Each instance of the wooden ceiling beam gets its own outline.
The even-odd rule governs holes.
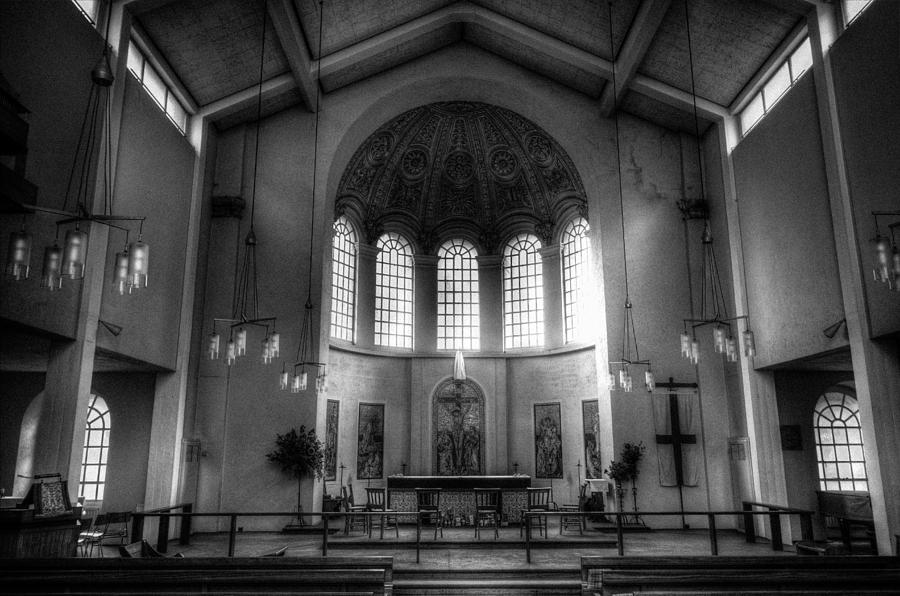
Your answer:
[[[312,112],[316,109],[317,82],[311,66],[311,59],[305,37],[293,4],[292,0],[268,0],[268,12],[278,39],[302,98],[308,110]]]
[[[259,86],[255,84],[250,87],[205,105],[200,108],[197,115],[207,118],[213,121],[256,104]],[[297,87],[292,73],[285,73],[262,82],[262,101],[273,98],[295,91]]]
[[[631,90],[676,108],[693,113],[693,101],[690,93],[638,73],[633,79],[631,85]],[[715,122],[726,119],[731,116],[728,108],[701,97],[697,97],[697,111],[699,117]]]
[[[625,95],[657,32],[667,11],[671,4],[671,0],[644,0],[641,4],[615,61],[616,91],[611,84],[605,85],[600,99],[600,112],[605,117],[609,117]]]

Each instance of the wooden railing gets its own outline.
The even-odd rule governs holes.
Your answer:
[[[813,540],[812,511],[790,508],[771,504],[752,501],[742,501],[742,506],[744,513],[744,522],[746,543],[756,543],[756,531],[753,517],[754,513],[754,507],[765,508],[769,513],[769,522],[772,546],[775,551],[783,550],[781,526],[781,514],[797,514],[800,519],[802,541]]]
[[[183,503],[151,510],[132,513],[132,520],[131,539],[133,543],[144,539],[144,522],[146,517],[158,517],[157,550],[162,553],[166,553],[170,526],[170,518],[172,513],[179,509],[182,514],[191,514],[193,510],[193,503]],[[190,545],[191,523],[192,516],[181,515],[179,534],[179,544],[184,545]]]

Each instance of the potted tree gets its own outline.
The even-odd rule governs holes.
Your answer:
[[[313,428],[306,430],[303,424],[298,431],[292,428],[288,433],[276,435],[276,449],[267,454],[267,459],[271,462],[280,466],[282,471],[296,479],[298,488],[297,495],[297,521],[285,527],[283,531],[292,531],[304,525],[302,516],[301,493],[302,480],[306,477],[313,475],[317,478],[322,478],[324,467],[324,449]]]

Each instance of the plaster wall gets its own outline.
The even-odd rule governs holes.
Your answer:
[[[879,337],[900,331],[900,314],[897,293],[889,291],[886,284],[875,282],[871,273],[873,226],[872,210],[897,211],[900,207],[896,191],[900,183],[900,142],[894,132],[900,129],[900,63],[897,59],[897,40],[900,35],[900,10],[894,2],[875,3],[860,15],[832,46],[830,54],[843,150],[856,230],[856,236],[862,258],[865,297],[869,315],[870,337]],[[887,233],[886,225],[900,220],[900,216],[880,218],[881,233]]]
[[[7,496],[24,496],[14,492],[14,486],[16,485],[17,459],[28,457],[21,451],[20,442],[23,418],[29,405],[43,390],[45,382],[45,374],[30,372],[1,372],[0,377],[0,385],[3,389],[0,393],[0,488],[5,489]],[[26,474],[25,470],[19,469],[18,473]]]
[[[739,144],[733,151],[736,191],[742,225],[748,298],[757,344],[756,368],[761,368],[848,346],[847,336],[839,334],[830,340],[821,331],[844,317],[829,203],[826,175],[812,73],[806,73]]]

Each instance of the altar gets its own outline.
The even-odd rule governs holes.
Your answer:
[[[396,475],[387,477],[387,484],[389,507],[397,512],[416,512],[415,488],[441,488],[440,510],[451,520],[459,519],[463,524],[468,524],[468,519],[475,514],[475,488],[493,488],[501,490],[501,519],[513,523],[521,523],[522,511],[527,508],[527,489],[531,484],[531,477],[526,475],[504,476],[410,476]],[[401,515],[401,521],[414,521],[414,517],[404,520]]]

